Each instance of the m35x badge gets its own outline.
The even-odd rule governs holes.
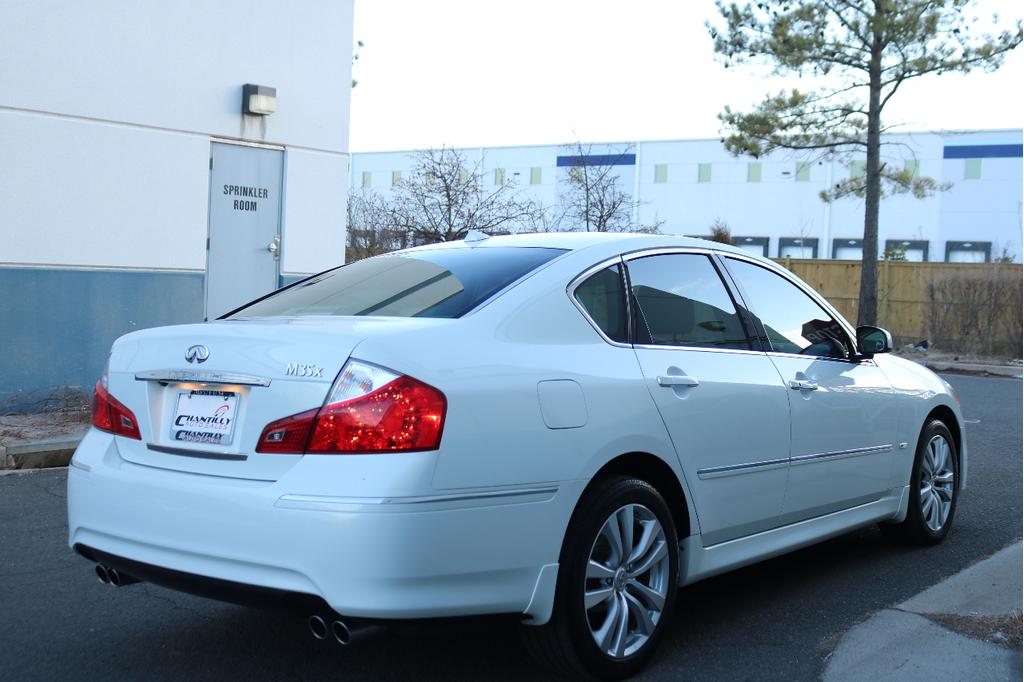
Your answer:
[[[295,364],[289,363],[286,367],[286,376],[307,377],[323,377],[323,368],[312,364]]]

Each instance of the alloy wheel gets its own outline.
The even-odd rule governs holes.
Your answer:
[[[953,501],[955,478],[949,443],[943,435],[936,435],[930,440],[922,457],[919,495],[922,517],[931,531],[938,532],[948,520]]]
[[[612,658],[622,658],[637,652],[649,640],[662,616],[669,590],[670,560],[665,532],[654,513],[641,504],[628,504],[613,512],[604,523],[592,546],[587,566],[583,597],[586,616],[592,637],[601,651]]]

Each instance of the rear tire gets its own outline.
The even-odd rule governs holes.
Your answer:
[[[649,483],[635,478],[614,477],[601,482],[581,500],[571,519],[561,553],[554,608],[550,622],[540,626],[523,625],[523,640],[530,654],[542,665],[559,674],[576,679],[618,680],[635,674],[647,663],[668,628],[674,608],[678,581],[678,542],[671,512],[661,495]]]
[[[923,546],[936,545],[944,539],[952,526],[958,498],[960,481],[957,445],[947,426],[941,420],[934,420],[925,425],[920,437],[911,475],[907,516],[901,523],[881,523],[880,528],[886,537],[896,541]]]

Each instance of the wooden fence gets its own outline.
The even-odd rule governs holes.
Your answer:
[[[1022,265],[1009,263],[967,263],[880,261],[878,265],[878,323],[889,330],[898,344],[916,342],[925,338],[945,350],[1020,355]],[[856,324],[862,262],[847,260],[775,259],[826,297],[852,323]]]

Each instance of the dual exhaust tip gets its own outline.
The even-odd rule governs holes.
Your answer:
[[[314,638],[322,641],[331,637],[340,645],[347,646],[358,640],[368,636],[383,632],[383,626],[377,625],[361,625],[351,624],[341,619],[325,620],[322,616],[315,614],[308,618],[309,629]]]
[[[309,629],[315,639],[323,641],[331,637],[340,645],[347,646],[354,641],[383,631],[383,625],[350,624],[340,618],[328,620],[317,614],[313,614],[308,620]],[[100,583],[120,587],[141,581],[116,569],[98,562],[95,566],[95,573]]]
[[[98,563],[95,567],[95,572],[97,577],[101,583],[119,587],[139,582],[139,580],[133,577],[123,573],[114,568]]]

